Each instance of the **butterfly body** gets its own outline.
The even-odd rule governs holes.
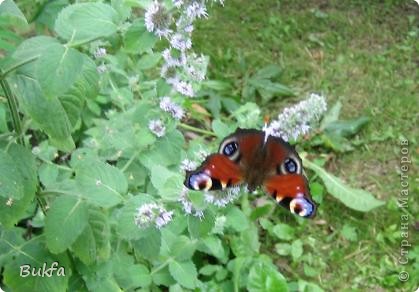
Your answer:
[[[303,173],[301,158],[292,146],[280,138],[271,136],[266,137],[263,131],[252,129],[238,129],[236,132],[226,137],[221,143],[217,154],[211,154],[196,170],[187,172],[184,184],[189,188],[195,190],[221,190],[244,183],[248,185],[248,190],[252,192],[261,186],[281,205],[300,216],[305,217],[314,217],[316,207],[310,198],[308,183]]]

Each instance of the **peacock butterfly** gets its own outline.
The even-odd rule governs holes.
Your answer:
[[[262,131],[254,129],[239,129],[236,132],[226,137],[220,144],[218,153],[209,155],[197,169],[192,171],[187,171],[184,185],[190,189],[210,191],[217,190],[223,190],[230,187],[246,183],[250,192],[263,185],[264,190],[274,198],[281,206],[302,217],[309,218],[314,216],[316,212],[316,206],[310,196],[308,182],[303,173],[302,160],[292,146],[281,138],[267,135]]]

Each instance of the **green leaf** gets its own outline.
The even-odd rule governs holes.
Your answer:
[[[160,252],[161,240],[161,234],[159,230],[155,228],[151,228],[147,233],[147,235],[135,241],[131,241],[133,245],[134,250],[137,256],[142,257],[150,261],[152,261],[158,258]],[[138,232],[138,226],[136,231]]]
[[[51,47],[55,46],[59,44],[58,40],[52,37],[46,36],[35,36],[24,41],[17,47],[12,56],[12,57],[20,62],[31,59],[39,57]]]
[[[81,235],[77,239],[72,246],[72,251],[84,264],[88,265],[93,263],[96,261],[102,261],[107,260],[110,256],[111,247],[110,246],[110,227],[107,214],[106,215],[102,209],[91,206],[89,208],[89,212],[88,224]]]
[[[351,241],[357,241],[358,238],[357,233],[355,227],[351,226],[352,225],[345,224],[342,229],[341,232],[342,236],[348,240]]]
[[[222,122],[221,120],[217,119],[212,121],[212,128],[217,137],[222,139],[233,132],[235,128],[234,125],[228,125]]]
[[[197,283],[197,271],[195,266],[193,262],[191,261],[179,262],[174,260],[169,263],[169,270],[172,277],[180,284],[186,288],[193,289],[196,287]]]
[[[24,15],[16,4],[11,0],[5,0],[0,2],[0,17],[5,16],[10,16],[14,17],[18,19],[25,24],[27,24],[28,23]]]
[[[17,166],[15,165],[14,158],[4,151],[0,151],[0,196],[5,198],[14,200],[21,199],[24,195],[23,179],[19,171]]]
[[[128,29],[124,36],[124,48],[128,53],[135,54],[141,54],[150,51],[154,46],[158,39],[154,34],[146,30],[144,19],[140,18],[133,23]]]
[[[354,135],[360,131],[362,127],[363,127],[369,122],[369,118],[367,117],[361,117],[356,119],[343,121],[336,121],[332,123],[327,125],[324,130],[326,133],[332,136],[349,137]]]
[[[252,78],[257,79],[271,79],[276,77],[281,74],[281,68],[277,65],[273,64],[269,64],[271,65],[266,66],[255,73]]]
[[[205,210],[204,215],[205,216],[201,219],[194,216],[189,216],[187,217],[188,223],[188,230],[191,236],[195,238],[201,238],[207,236],[211,231],[213,227],[215,222],[215,218],[213,213],[209,210]]]
[[[60,37],[69,41],[72,43],[83,43],[102,37],[106,37],[115,33],[117,29],[118,14],[111,6],[101,3],[78,3],[65,7],[60,13],[57,18],[55,25],[55,30]]]
[[[161,54],[159,53],[150,53],[144,55],[139,59],[137,63],[137,67],[139,70],[143,70],[150,69],[156,66],[158,62],[159,62],[161,58]]]
[[[372,209],[380,206],[384,204],[384,202],[376,199],[372,196],[372,194],[364,190],[352,188],[346,185],[338,178],[327,172],[325,169],[306,159],[303,159],[306,167],[314,171],[323,181],[329,193],[333,196],[339,200],[348,207],[352,209],[364,212],[370,211]]]
[[[222,242],[218,237],[214,236],[210,236],[203,239],[202,240],[203,248],[200,247],[199,250],[203,251],[218,258],[219,259],[223,262],[227,261],[227,253],[224,247],[223,246]]]
[[[249,223],[247,218],[243,212],[238,208],[234,206],[228,210],[228,211],[226,215],[227,221],[226,219],[226,224],[227,226],[232,228],[236,231],[241,232],[245,230],[249,227]]]
[[[3,277],[3,282],[8,289],[7,290],[20,292],[33,291],[53,292],[56,291],[67,291],[69,279],[72,273],[71,266],[68,258],[64,255],[54,255],[48,252],[39,237],[19,244],[12,243],[15,254],[14,258],[6,263],[4,267]],[[37,270],[42,269],[43,265],[47,268],[53,267],[52,266],[53,261],[57,263],[57,268],[61,268],[61,276],[56,275],[58,271],[57,269],[51,277],[41,276],[27,276],[24,278],[20,275],[21,267],[26,265]],[[62,270],[64,270],[64,275],[62,275]]]
[[[64,251],[76,241],[78,236],[82,233],[87,224],[88,216],[88,211],[87,204],[82,199],[71,196],[60,196],[55,199],[48,212],[45,221],[45,228],[46,242],[49,249],[54,253],[59,253]]]
[[[291,245],[291,254],[294,261],[295,261],[300,258],[303,253],[303,244],[301,240],[300,239],[296,239]]]
[[[289,225],[284,223],[280,223],[276,225],[275,225],[272,230],[273,234],[279,238],[280,239],[286,240],[290,240],[294,238],[295,235],[294,228],[293,228]]]
[[[82,55],[83,59],[83,65],[80,73],[75,81],[73,85],[64,95],[60,95],[59,99],[67,115],[71,125],[71,129],[74,129],[79,122],[87,98],[94,98],[97,96],[99,88],[99,77],[98,73],[96,69],[96,64],[87,55]]]
[[[184,235],[179,235],[170,247],[170,252],[171,256],[175,257],[175,259],[179,261],[183,261],[190,260],[195,252],[196,248],[196,240],[192,240],[188,238],[188,237]]]
[[[23,197],[17,200],[13,200],[11,205],[6,204],[10,197],[0,197],[0,223],[7,227],[11,227],[24,217],[30,206],[35,195],[37,185],[38,181],[37,182],[36,163],[33,154],[23,146],[16,144],[11,144],[7,154],[14,158],[12,168],[15,167],[18,172],[16,178],[21,177],[23,190]],[[1,172],[4,166],[3,162],[0,162],[0,177],[5,177]],[[10,174],[12,169],[7,169]],[[0,157],[2,156],[3,152],[1,152]],[[0,194],[4,192],[0,190]],[[1,189],[2,185],[0,185],[0,189]]]
[[[132,256],[121,252],[114,256],[113,265],[118,268],[114,270],[115,278],[121,288],[126,291],[134,290],[139,287],[148,287],[151,283],[151,276],[149,271],[147,267],[141,264],[134,264]]]
[[[247,285],[247,290],[251,292],[270,292],[268,291],[277,292],[288,291],[288,287],[286,281],[282,275],[272,267],[262,263],[257,263],[250,269]]]
[[[69,88],[73,85],[82,70],[84,60],[83,55],[76,50],[59,44],[51,45],[41,56],[37,61],[35,71],[35,77],[38,81],[44,93],[48,97],[58,96],[67,92]]]
[[[51,1],[46,3],[41,11],[39,15],[36,19],[36,23],[39,24],[43,24],[48,27],[48,29],[52,31],[54,28],[55,21],[59,12],[65,7],[69,4],[69,0],[54,0],[56,1]]]
[[[124,195],[126,194],[128,186],[126,178],[120,170],[106,163],[93,159],[87,159],[78,163],[75,168],[76,176],[76,181],[83,196],[86,199],[93,204],[102,207],[109,208],[116,205],[124,200]]]
[[[23,110],[33,121],[39,128],[47,133],[50,138],[53,145],[64,151],[71,151],[75,146],[71,134],[71,125],[63,106],[57,98],[45,98],[37,81],[28,76],[18,75],[14,80],[13,85],[16,89],[16,92]]]
[[[320,125],[320,129],[323,130],[329,125],[337,121],[338,121],[342,105],[342,104],[339,99],[327,112],[324,116],[322,120]]]

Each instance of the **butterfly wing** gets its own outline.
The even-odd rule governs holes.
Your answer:
[[[310,196],[310,192],[308,182],[303,173],[302,161],[295,150],[291,145],[280,138],[269,136],[266,146],[267,156],[271,158],[269,174],[265,179],[263,184],[266,191],[269,194],[281,205],[293,213],[305,218],[313,217],[316,212],[316,206]]]
[[[209,155],[204,162],[194,171],[187,172],[184,184],[187,187],[194,190],[221,190],[231,186],[239,185],[246,180],[245,174],[246,170],[256,149],[260,148],[263,141],[263,132],[256,130],[238,128],[236,132],[226,137],[220,144],[218,153]]]
[[[206,160],[194,171],[187,172],[184,184],[187,187],[194,190],[221,190],[231,186],[240,184],[242,180],[242,175],[238,164],[231,160],[227,156],[220,154],[212,154],[206,158]]]

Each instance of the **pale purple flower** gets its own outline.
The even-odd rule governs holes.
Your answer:
[[[99,47],[98,47],[94,53],[94,56],[96,59],[105,57],[107,54],[107,52],[105,48]]]
[[[326,110],[327,108],[325,97],[317,94],[310,94],[309,98],[291,107],[285,108],[282,113],[278,115],[277,119],[272,121],[270,125],[266,125],[263,129],[265,132],[265,141],[269,135],[280,137],[286,141],[291,139],[296,140],[299,136],[307,134],[311,128],[310,125],[318,122]]]
[[[170,222],[172,219],[173,211],[168,211],[162,206],[155,203],[148,203],[141,206],[141,207],[137,208],[137,212],[134,219],[136,225],[140,228],[145,228],[150,226],[153,224],[159,229]]]
[[[98,66],[97,67],[96,69],[99,74],[102,74],[106,72],[107,70],[107,66],[104,64],[102,64]]]
[[[188,196],[189,189],[185,187],[183,187],[178,200],[182,205],[183,210],[187,215],[192,214],[193,205]]]
[[[173,31],[169,28],[172,21],[170,15],[165,7],[160,2],[154,1],[147,9],[145,15],[145,21],[146,27],[149,32],[152,32],[159,37],[168,37]]]
[[[188,17],[188,18],[192,19],[204,17],[206,18],[208,15],[205,5],[203,2],[199,3],[200,2],[191,2],[186,8],[186,14]]]
[[[184,3],[184,1],[182,0],[173,0],[173,3],[175,7],[180,8]]]
[[[238,185],[227,189],[223,191],[213,191],[205,192],[204,197],[205,202],[212,204],[218,207],[224,207],[231,202],[235,200],[238,196],[240,192],[241,188],[239,185]]]
[[[188,159],[184,159],[181,163],[181,164],[180,168],[184,171],[191,171],[197,168],[198,164],[194,161]]]
[[[178,80],[174,80],[173,84],[172,84],[175,90],[180,93],[184,95],[189,97],[193,97],[195,94],[193,89],[192,84],[189,83],[185,81],[177,79]]]
[[[174,48],[181,51],[184,51],[191,48],[192,44],[190,37],[188,37],[182,34],[178,33],[177,33],[173,35],[172,36],[169,41],[170,41],[170,45]]]
[[[160,119],[155,119],[157,120],[152,120],[150,121],[148,126],[149,126],[150,131],[154,133],[157,137],[163,137],[165,134],[166,129],[163,123]]]
[[[182,107],[173,102],[170,97],[166,96],[164,97],[162,97],[160,103],[160,107],[162,110],[171,114],[174,119],[180,120],[182,119],[184,115],[184,111]]]

